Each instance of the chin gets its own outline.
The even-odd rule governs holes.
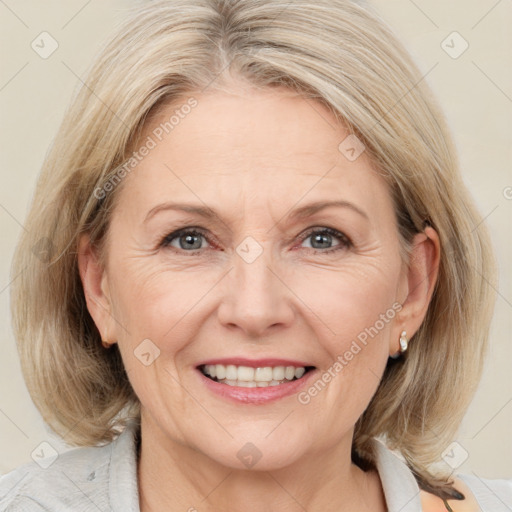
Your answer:
[[[218,449],[214,451],[211,447],[215,444],[203,438],[207,445],[204,450],[201,446],[197,447],[208,458],[228,468],[239,470],[262,471],[271,471],[283,469],[295,463],[305,452],[304,448],[305,442],[291,440],[285,436],[275,436],[274,440],[265,439],[264,435],[252,440],[250,436],[238,436],[228,442],[217,442]]]

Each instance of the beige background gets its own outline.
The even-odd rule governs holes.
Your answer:
[[[458,146],[465,181],[475,197],[483,217],[491,230],[499,261],[501,274],[496,311],[492,328],[492,348],[482,383],[462,426],[456,445],[449,447],[446,458],[459,471],[489,478],[512,478],[512,380],[509,373],[512,360],[512,294],[511,275],[512,165],[512,3],[507,0],[376,0],[372,2],[395,29],[417,60],[444,107]],[[9,318],[9,267],[15,243],[20,233],[41,164],[72,94],[105,36],[111,32],[123,13],[134,2],[115,0],[70,0],[66,2],[27,0],[0,1],[0,42],[1,46],[0,95],[2,162],[0,176],[0,215],[1,237],[0,268],[0,319],[1,339],[0,380],[0,473],[4,473],[29,459],[41,442],[48,441],[59,451],[66,447],[51,435],[31,402],[21,375]],[[45,60],[31,48],[31,42],[45,30],[58,42],[58,49]],[[445,52],[442,45],[459,54],[465,42],[454,31],[470,44],[467,50],[455,60]]]

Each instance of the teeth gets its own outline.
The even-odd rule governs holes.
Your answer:
[[[295,367],[291,366],[287,366],[285,370],[285,377],[287,380],[291,380],[294,378],[295,374]]]
[[[301,367],[295,369],[295,376],[297,379],[303,376],[305,372],[305,368]]]
[[[256,368],[244,366],[226,365],[217,364],[215,365],[206,365],[201,368],[204,374],[213,378],[222,383],[233,386],[250,387],[260,387],[275,386],[291,380],[298,379],[302,377],[306,371],[304,367],[285,366],[269,367],[260,367]]]
[[[257,387],[257,383],[254,381],[246,381],[238,380],[236,385],[242,387]]]
[[[247,381],[247,382],[256,380],[254,378],[255,371],[254,368],[250,367],[241,366],[240,368],[239,366],[237,372],[238,380],[243,381]]]
[[[223,380],[218,382],[232,386],[245,387],[261,387],[276,386],[288,382],[287,380],[281,381],[277,381],[273,380],[269,382],[261,382],[251,381],[249,382],[238,380],[223,379]]]
[[[273,369],[270,367],[264,367],[262,368],[256,368],[254,374],[254,380],[257,381],[265,382],[269,382],[272,380],[273,376]]]
[[[228,380],[237,380],[238,374],[236,366],[232,365],[228,365],[226,368],[226,377],[224,377]]]
[[[226,376],[226,367],[223,365],[217,364],[216,366],[215,364],[216,378],[220,380],[225,378]]]
[[[277,381],[282,380],[285,378],[285,371],[284,367],[280,366],[278,367],[274,367],[272,371],[272,378]]]

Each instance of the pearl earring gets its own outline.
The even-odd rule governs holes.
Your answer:
[[[400,347],[400,353],[405,353],[408,347],[408,343],[407,334],[405,330],[401,333],[399,341]]]

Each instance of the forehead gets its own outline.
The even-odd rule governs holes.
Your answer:
[[[214,92],[206,94],[191,94],[195,101],[193,108],[181,108],[188,103],[186,98],[160,108],[145,127],[140,139],[143,143],[152,140],[151,148],[127,179],[127,193],[132,201],[150,203],[166,200],[172,195],[173,199],[202,201],[210,206],[221,203],[244,209],[249,202],[256,208],[268,208],[273,204],[293,205],[306,195],[308,200],[352,198],[369,207],[389,207],[390,198],[384,179],[376,173],[364,152],[355,160],[349,159],[340,146],[349,134],[347,130],[324,105],[284,89],[242,89],[235,93]]]
[[[168,133],[163,134],[162,155],[185,157],[188,162],[205,164],[205,159],[211,162],[210,168],[224,164],[227,171],[237,164],[237,174],[250,172],[256,167],[260,176],[276,167],[281,168],[308,169],[317,174],[318,170],[311,167],[320,167],[329,162],[334,164],[340,155],[338,148],[341,137],[346,136],[345,128],[339,124],[326,107],[283,88],[262,90],[244,89],[231,93],[219,92],[193,96],[198,104],[181,118],[171,115],[180,109],[180,102],[164,107],[146,128],[144,135],[151,135],[165,127],[173,116],[177,122]]]

